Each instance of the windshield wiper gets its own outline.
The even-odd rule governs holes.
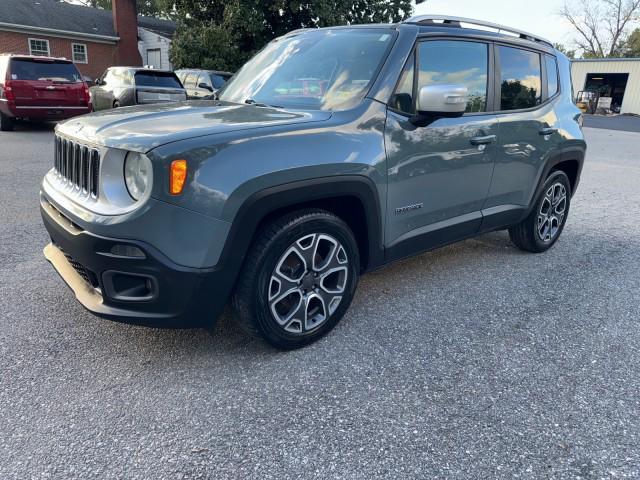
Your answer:
[[[270,105],[265,103],[257,102],[253,99],[249,98],[244,101],[245,105],[246,104],[254,105],[258,107],[264,107],[279,108],[283,108],[282,106],[276,105]]]

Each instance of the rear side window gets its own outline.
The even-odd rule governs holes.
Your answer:
[[[545,55],[546,69],[547,73],[548,91],[548,98],[553,97],[557,93],[559,88],[558,83],[558,78],[557,61],[555,57],[549,55]]]
[[[55,62],[47,61],[41,61],[30,59],[23,59],[15,58],[11,60],[10,69],[10,78],[13,80],[28,80],[49,81],[69,83],[74,83],[83,81],[77,69],[72,63],[56,61]]]
[[[137,86],[150,87],[173,88],[183,88],[175,74],[168,72],[156,72],[140,71],[135,74],[135,81]]]
[[[531,108],[540,104],[542,99],[540,54],[512,47],[498,46],[501,70],[500,75],[501,90],[500,97],[500,110],[511,110]]]

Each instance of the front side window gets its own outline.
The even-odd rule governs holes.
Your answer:
[[[210,88],[211,86],[210,79],[208,75],[203,73],[202,75],[201,73],[197,80],[197,85],[199,88],[201,84],[208,85]]]
[[[210,82],[213,86],[215,89],[219,89],[223,87],[228,79],[231,77],[227,76],[218,74],[211,74],[210,77]]]
[[[540,104],[542,99],[541,84],[541,73],[540,54],[514,47],[498,46],[501,72],[500,76],[501,91],[500,110],[513,110],[531,108]]]
[[[192,88],[196,88],[196,84],[197,74],[193,73],[189,73],[185,78],[183,83],[184,87]]]
[[[468,93],[467,113],[474,112],[486,112],[487,96],[488,62],[488,45],[483,43],[463,41],[450,41],[427,41],[419,44],[419,56],[418,89],[427,85],[442,85],[455,84],[467,87]]]
[[[87,48],[85,44],[81,44],[73,43],[72,46],[72,58],[74,63],[81,63],[85,64],[88,63],[87,52]]]
[[[546,69],[547,73],[548,91],[548,98],[553,97],[558,91],[558,77],[557,62],[555,57],[549,55],[545,55]]]
[[[430,85],[449,85],[453,84],[465,86],[468,91],[467,113],[480,112],[486,112],[488,84],[488,45],[484,43],[465,41],[434,40],[419,43],[417,49],[419,70],[418,68],[417,89]],[[413,91],[414,83],[413,54],[401,74],[398,85],[390,103],[393,109],[406,113],[415,113],[415,99],[418,93]]]
[[[38,56],[50,56],[49,44],[49,40],[29,38],[29,50],[31,55]]]
[[[246,64],[222,89],[219,96],[221,100],[239,103],[250,101],[292,108],[303,108],[323,110],[337,110],[351,108],[357,105],[367,92],[396,35],[393,30],[385,28],[359,28],[357,29],[313,30],[277,39],[270,43]]]

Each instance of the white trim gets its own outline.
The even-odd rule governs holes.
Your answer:
[[[28,44],[30,55],[37,56],[44,56],[48,57],[51,56],[50,44],[48,39],[34,38],[36,37],[29,37],[28,40]],[[38,54],[34,54],[33,51],[31,43],[32,41],[43,42],[45,42],[47,47],[47,51],[46,55]]]
[[[88,64],[88,49],[86,44],[82,43],[71,43],[71,58],[74,64],[75,63],[84,64]],[[80,61],[76,60],[75,56],[74,47],[76,46],[80,46],[84,48],[84,61]]]
[[[53,36],[64,38],[70,38],[72,39],[77,38],[81,39],[85,38],[104,43],[113,43],[120,40],[120,36],[113,36],[101,35],[55,29],[22,25],[0,22],[0,30],[13,31],[23,33],[27,32],[45,34],[49,34]]]

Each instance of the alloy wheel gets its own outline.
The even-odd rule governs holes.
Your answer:
[[[344,246],[333,236],[322,233],[313,233],[301,237],[288,247],[278,261],[270,277],[268,287],[268,299],[270,312],[280,327],[290,334],[303,334],[316,329],[326,322],[339,306],[346,288],[349,274],[349,261]]]
[[[567,203],[567,191],[564,185],[560,182],[556,182],[547,189],[541,203],[537,218],[537,233],[540,239],[544,242],[551,242],[558,234],[565,218]]]

